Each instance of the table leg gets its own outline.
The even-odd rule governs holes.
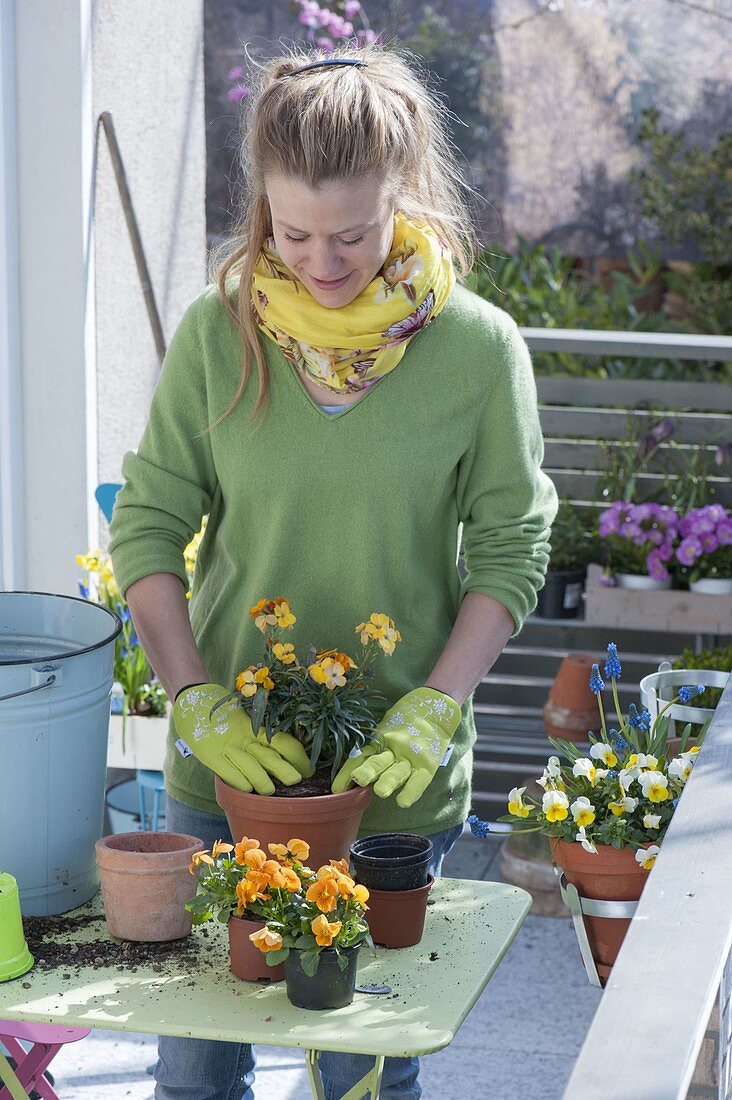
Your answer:
[[[349,1090],[342,1096],[341,1100],[361,1100],[367,1092],[371,1100],[378,1100],[379,1096],[385,1060],[384,1056],[376,1056],[373,1068]],[[311,1090],[314,1100],[325,1100],[322,1081],[317,1065],[317,1061],[320,1051],[309,1048],[306,1052],[306,1064],[311,1086]]]
[[[4,1084],[13,1100],[28,1100],[28,1094],[22,1085],[10,1064],[4,1054],[0,1050],[0,1084]]]

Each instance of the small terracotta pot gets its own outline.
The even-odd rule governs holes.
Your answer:
[[[175,940],[187,936],[191,932],[192,916],[183,906],[196,894],[196,878],[189,873],[189,865],[194,854],[205,849],[201,839],[185,834],[143,831],[117,834],[99,839],[95,845],[108,931],[114,937],[125,940],[148,942]]]
[[[390,948],[403,948],[413,946],[419,943],[423,935],[428,897],[435,878],[431,876],[426,885],[415,889],[405,891],[393,890],[386,891],[376,890],[369,890],[368,908],[365,918],[369,925],[371,935],[375,943]]]
[[[249,939],[249,935],[265,927],[265,922],[232,916],[228,923],[228,928],[230,959],[230,971],[241,980],[250,981],[268,980],[274,982],[283,980],[285,975],[284,964],[273,966],[267,964],[267,955],[258,949]]]
[[[596,699],[588,686],[595,657],[588,654],[576,653],[567,656],[561,664],[542,711],[546,730],[553,736],[579,742],[588,741],[588,733],[598,722],[598,709]]]
[[[266,851],[269,843],[284,843],[296,837],[307,842],[311,848],[307,864],[315,869],[333,859],[349,860],[349,847],[356,838],[363,814],[374,796],[371,787],[357,787],[343,793],[300,798],[292,797],[262,796],[239,791],[229,786],[217,775],[215,781],[216,798],[226,815],[233,839],[237,842],[244,836],[257,839],[261,847]]]
[[[550,841],[554,861],[564,873],[567,882],[575,886],[580,897],[598,900],[621,901],[639,900],[648,878],[648,871],[640,867],[631,848],[616,849],[608,845],[598,845],[596,854],[585,851],[580,843],[552,837]],[[584,916],[584,923],[593,957],[599,974],[604,983],[610,973],[630,923],[630,919]]]

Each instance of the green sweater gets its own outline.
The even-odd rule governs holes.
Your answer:
[[[457,285],[440,315],[412,340],[401,363],[354,404],[333,416],[320,409],[273,341],[264,338],[272,395],[265,422],[257,432],[244,426],[256,398],[256,370],[234,412],[209,433],[201,434],[228,406],[240,381],[240,337],[211,287],[191,304],[174,335],[152,400],[149,421],[137,452],[123,459],[124,486],[118,495],[112,523],[110,553],[121,592],[149,573],[170,572],[186,583],[183,550],[207,513],[209,519],[198,557],[190,606],[192,628],[210,680],[232,687],[238,671],[263,658],[263,638],[246,612],[261,597],[286,596],[298,620],[288,637],[300,654],[311,644],[353,651],[356,625],[375,611],[391,615],[403,639],[392,656],[379,659],[373,684],[391,704],[427,679],[448,639],[464,594],[475,589],[506,605],[518,630],[535,603],[547,564],[549,528],[557,507],[554,486],[540,468],[543,452],[532,367],[526,346],[509,315]],[[364,819],[363,832],[403,830],[425,835],[462,823],[469,811],[474,722],[470,698],[463,707],[452,756],[417,803],[407,811],[376,797]],[[179,756],[171,729],[165,770],[167,790],[179,801],[217,814],[212,773],[192,757]],[[467,576],[462,583],[456,565],[461,523]]]

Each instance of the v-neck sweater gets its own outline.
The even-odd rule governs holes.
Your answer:
[[[391,616],[403,638],[393,654],[377,661],[373,687],[385,696],[377,715],[428,678],[451,633],[463,597],[470,591],[483,592],[506,605],[518,630],[533,607],[547,567],[549,529],[556,510],[556,491],[541,467],[543,448],[530,355],[514,321],[503,311],[457,284],[441,313],[411,341],[401,362],[356,401],[333,413],[322,410],[275,343],[262,336],[270,380],[270,404],[260,429],[246,425],[258,392],[255,370],[236,409],[211,431],[205,431],[228,407],[241,380],[241,337],[211,286],[191,304],[174,334],[152,400],[148,423],[137,451],[126,454],[121,468],[126,482],[116,498],[109,551],[121,592],[146,574],[173,573],[187,584],[183,550],[207,513],[208,523],[198,556],[189,606],[192,629],[210,681],[232,687],[239,671],[264,659],[263,638],[247,611],[259,598],[287,597],[298,620],[287,636],[301,655],[310,644],[355,653],[359,644],[354,628],[376,611]],[[411,809],[399,809],[394,798],[375,798],[363,821],[362,832],[398,830],[427,835],[463,822],[468,814],[475,728],[471,697],[464,704],[451,758]],[[167,789],[175,799],[217,814],[213,773],[193,757],[181,758],[171,727],[165,769]],[[461,533],[466,574],[462,580],[457,564]]]

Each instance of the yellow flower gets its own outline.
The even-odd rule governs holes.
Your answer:
[[[302,863],[308,858],[310,850],[309,845],[304,841],[297,838],[293,838],[288,841],[286,845],[269,843],[268,847],[269,851],[279,859],[284,862],[290,859],[295,859]]]
[[[578,827],[586,827],[594,822],[596,816],[594,805],[586,797],[580,796],[572,803],[570,807],[574,820]]]
[[[333,661],[327,658],[319,662],[308,666],[308,672],[311,677],[316,683],[323,684],[331,690],[338,686],[342,686],[346,684],[343,666],[337,661]]]
[[[545,793],[542,800],[542,810],[549,822],[560,821],[566,819],[568,815],[569,805],[569,801],[567,796],[563,791],[550,790]]]
[[[316,655],[317,662],[322,662],[323,658],[328,658],[342,665],[344,671],[357,667],[356,663],[346,654],[336,649],[320,650]]]
[[[660,849],[658,845],[651,845],[647,848],[637,850],[635,854],[635,859],[643,869],[650,870],[654,864]]]
[[[282,628],[286,628],[290,627],[297,621],[295,616],[292,614],[289,603],[286,599],[281,597],[273,600],[273,609],[276,620],[276,625]]]
[[[340,931],[343,922],[337,921],[330,923],[322,912],[321,914],[311,921],[311,929],[315,936],[317,942],[320,946],[329,947]]]
[[[266,927],[248,936],[252,943],[260,950],[265,953],[278,950],[282,945],[282,938],[280,934]]]
[[[257,670],[254,675],[254,679],[255,683],[262,686],[266,690],[271,690],[274,686],[274,682],[269,675],[269,668],[265,666]]]
[[[293,663],[297,660],[293,645],[289,643],[284,643],[276,642],[272,647],[272,652],[275,658],[284,664],[288,665]]]
[[[357,624],[356,631],[360,636],[360,640],[366,646],[374,639],[386,654],[393,654],[396,643],[402,640],[401,634],[396,629],[393,620],[383,613],[373,613],[367,622]]]
[[[670,797],[670,793],[668,789],[668,778],[660,772],[653,770],[641,773],[638,780],[642,788],[643,796],[652,802],[657,803],[665,800]]]
[[[353,890],[353,896],[359,904],[365,908],[369,896],[369,892],[366,887],[358,883]]]
[[[514,816],[525,818],[530,814],[530,807],[525,805],[523,801],[523,795],[526,789],[526,786],[519,788],[513,788],[510,792],[508,798],[508,812]]]
[[[607,768],[613,768],[617,764],[618,759],[611,746],[601,742],[594,743],[590,750],[590,755],[593,759],[602,761]]]
[[[249,616],[254,618],[256,627],[263,633],[267,633],[268,626],[277,626],[277,619],[273,613],[275,604],[273,600],[265,599],[260,599],[249,611]]]
[[[258,686],[255,680],[255,676],[256,666],[253,665],[238,674],[235,684],[237,690],[245,697],[251,697],[256,693]]]

